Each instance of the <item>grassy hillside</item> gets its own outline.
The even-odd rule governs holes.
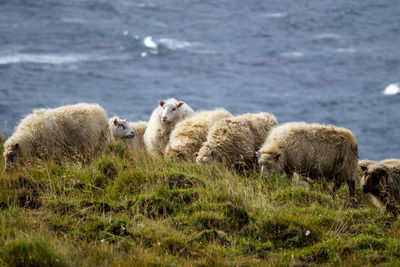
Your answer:
[[[372,265],[379,264],[400,265],[400,220],[383,214],[370,204],[369,199],[358,190],[356,202],[349,200],[347,187],[341,187],[335,200],[321,185],[294,185],[282,176],[275,176],[267,180],[256,173],[242,175],[218,166],[198,166],[194,164],[173,162],[167,159],[156,159],[145,154],[133,155],[117,142],[97,159],[85,165],[70,163],[61,166],[51,163],[43,163],[38,166],[25,167],[12,174],[6,174],[1,163],[0,204],[0,265],[22,266],[132,266],[136,265],[167,266],[254,266],[300,264],[319,265],[323,264],[340,265]]]

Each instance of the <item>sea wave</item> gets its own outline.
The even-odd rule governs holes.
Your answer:
[[[333,39],[340,39],[344,38],[340,35],[335,33],[321,33],[323,34],[316,35],[314,39],[320,40]]]
[[[170,38],[162,38],[158,40],[158,43],[165,46],[169,49],[173,50],[182,49],[188,48],[193,46],[195,44],[188,42]]]
[[[26,63],[49,64],[69,64],[76,63],[90,60],[89,56],[85,55],[77,55],[71,54],[73,55],[41,54],[22,54],[16,53],[18,54],[6,55],[0,56],[0,65],[14,64],[19,63]]]
[[[282,18],[287,16],[289,14],[287,13],[281,12],[278,12],[274,13],[270,13],[262,14],[262,17],[269,18]]]
[[[304,57],[304,54],[302,52],[296,51],[289,51],[291,52],[287,52],[281,53],[282,58],[283,57],[287,57],[294,58]]]
[[[335,49],[335,52],[340,53],[355,53],[357,50],[355,48],[351,48],[351,47],[349,48],[339,48]]]
[[[400,94],[400,84],[398,83],[395,83],[388,85],[383,92],[384,95],[395,95]]]
[[[152,36],[148,36],[143,39],[143,45],[148,48],[151,49],[157,50],[161,47],[164,47],[170,50],[174,50],[185,49],[193,46],[195,44],[190,42],[186,41],[179,40],[171,38],[163,38],[155,39],[154,40]]]

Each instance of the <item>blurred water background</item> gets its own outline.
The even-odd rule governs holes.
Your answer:
[[[103,106],[110,115],[118,115],[134,120],[147,120],[160,99],[172,97],[185,101],[195,109],[209,109],[223,107],[236,114],[263,111],[274,113],[280,122],[295,121],[318,122],[343,126],[353,131],[358,139],[360,158],[380,159],[400,156],[400,0],[341,0],[337,1],[253,0],[246,1],[232,0],[183,0],[0,0],[0,125],[7,125],[3,134],[10,135],[20,119],[34,108],[53,107],[80,102],[96,102]]]

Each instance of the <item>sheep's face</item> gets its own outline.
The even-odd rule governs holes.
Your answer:
[[[261,168],[262,175],[269,176],[272,171],[276,171],[281,172],[283,168],[282,159],[281,155],[282,156],[281,152],[272,154],[273,153],[257,153],[258,159],[258,163]]]
[[[5,170],[8,171],[15,169],[20,162],[21,155],[20,154],[20,148],[18,143],[15,144],[9,145],[8,144],[5,148],[4,154],[5,164]]]
[[[178,113],[179,108],[181,108],[184,103],[183,102],[175,103],[177,104],[171,103],[166,103],[160,99],[159,104],[162,109],[161,116],[161,118],[160,118],[163,123],[168,123],[175,120],[176,117]]]
[[[196,161],[197,164],[210,164],[211,162],[215,160],[216,155],[215,151],[207,147],[203,146],[200,150],[199,152],[195,153]]]
[[[135,131],[130,127],[128,122],[126,118],[126,120],[122,120],[117,118],[114,118],[112,122],[113,132],[113,136],[116,138],[134,138],[135,136]]]
[[[379,196],[383,189],[384,190],[387,183],[388,176],[388,172],[386,168],[384,167],[378,167],[380,168],[375,168],[371,170],[369,169],[367,170],[363,179],[361,183],[361,186],[364,193],[370,193],[376,196]]]

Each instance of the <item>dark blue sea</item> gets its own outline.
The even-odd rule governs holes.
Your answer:
[[[400,156],[400,0],[331,0],[327,1],[311,0],[247,0],[201,0],[0,0],[0,123],[4,135],[10,135],[20,119],[34,108],[53,107],[80,102],[96,102],[103,106],[110,115],[119,115],[133,120],[147,120],[160,99],[172,97],[185,101],[194,109],[209,109],[223,107],[236,114],[263,111],[273,113],[281,123],[291,121],[318,122],[346,127],[354,132],[359,142],[359,157],[376,160]]]

